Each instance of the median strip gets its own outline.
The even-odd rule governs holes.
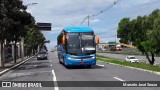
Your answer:
[[[151,72],[155,74],[156,74],[160,75],[160,67],[158,66],[156,66],[144,63],[132,63],[124,61],[117,60],[113,59],[110,59],[102,57],[97,57],[97,60],[102,61],[107,63],[112,64],[118,65],[130,68],[135,69],[146,71]]]

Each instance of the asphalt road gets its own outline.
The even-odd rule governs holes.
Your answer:
[[[119,81],[123,82],[128,81],[160,81],[160,76],[147,72],[136,70],[119,66],[107,64],[105,63],[99,62],[98,61],[96,66],[92,66],[92,68],[78,67],[69,68],[65,68],[63,65],[59,64],[56,52],[53,52],[49,53],[49,60],[36,60],[36,58],[34,58],[31,60],[30,60],[24,64],[17,68],[7,73],[0,77],[0,81]],[[6,88],[2,88],[1,86],[0,90],[160,90],[160,88],[158,87],[49,87],[29,88]],[[75,84],[76,86],[76,82],[71,84]],[[112,83],[113,85],[115,84],[113,83]]]
[[[97,53],[97,55],[104,56],[115,59],[123,60],[124,61],[127,56],[134,56],[139,59],[140,62],[144,62],[148,63],[148,59],[147,61],[146,56],[132,55],[118,54],[104,53]],[[155,65],[160,65],[160,57],[155,57]]]

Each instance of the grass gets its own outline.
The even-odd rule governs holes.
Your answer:
[[[107,52],[103,51],[97,51],[97,53],[106,53],[117,54],[130,55],[134,55],[145,56],[145,54],[141,54],[140,52],[128,52],[116,51],[118,52],[114,51],[105,51]],[[160,57],[160,54],[155,54],[156,57]],[[150,56],[151,56],[150,52],[149,55]]]
[[[140,55],[140,53],[138,52],[121,52],[123,53],[119,53],[119,54],[132,55]]]
[[[104,61],[105,62],[117,64],[125,66],[135,67],[138,68],[148,70],[160,72],[160,67],[158,66],[156,66],[144,63],[132,63],[124,61],[117,60],[105,58],[103,57],[97,57],[96,59],[100,61]]]
[[[111,51],[109,52],[97,52],[100,53],[107,53],[118,54],[131,55],[142,55],[138,52],[119,52]]]

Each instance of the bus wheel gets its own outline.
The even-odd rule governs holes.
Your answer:
[[[66,64],[63,56],[63,63],[66,67]]]
[[[91,65],[87,65],[87,68],[91,68]]]
[[[61,64],[63,62],[60,61],[60,57],[58,56],[59,63]]]
[[[59,59],[59,63],[62,64],[62,63]]]
[[[66,65],[64,66],[68,69],[71,67]]]

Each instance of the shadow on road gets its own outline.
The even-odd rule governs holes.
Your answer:
[[[37,65],[49,63],[51,62],[32,62],[23,64],[24,65]]]
[[[82,66],[67,66],[67,67],[62,64],[62,66],[63,66],[67,69],[103,69],[104,67],[96,65],[90,66],[92,67]]]
[[[27,65],[29,66],[22,66],[15,69],[15,71],[18,70],[26,70],[35,69],[46,68],[50,68],[50,66],[46,65],[37,65],[36,67],[32,65],[31,66]]]

